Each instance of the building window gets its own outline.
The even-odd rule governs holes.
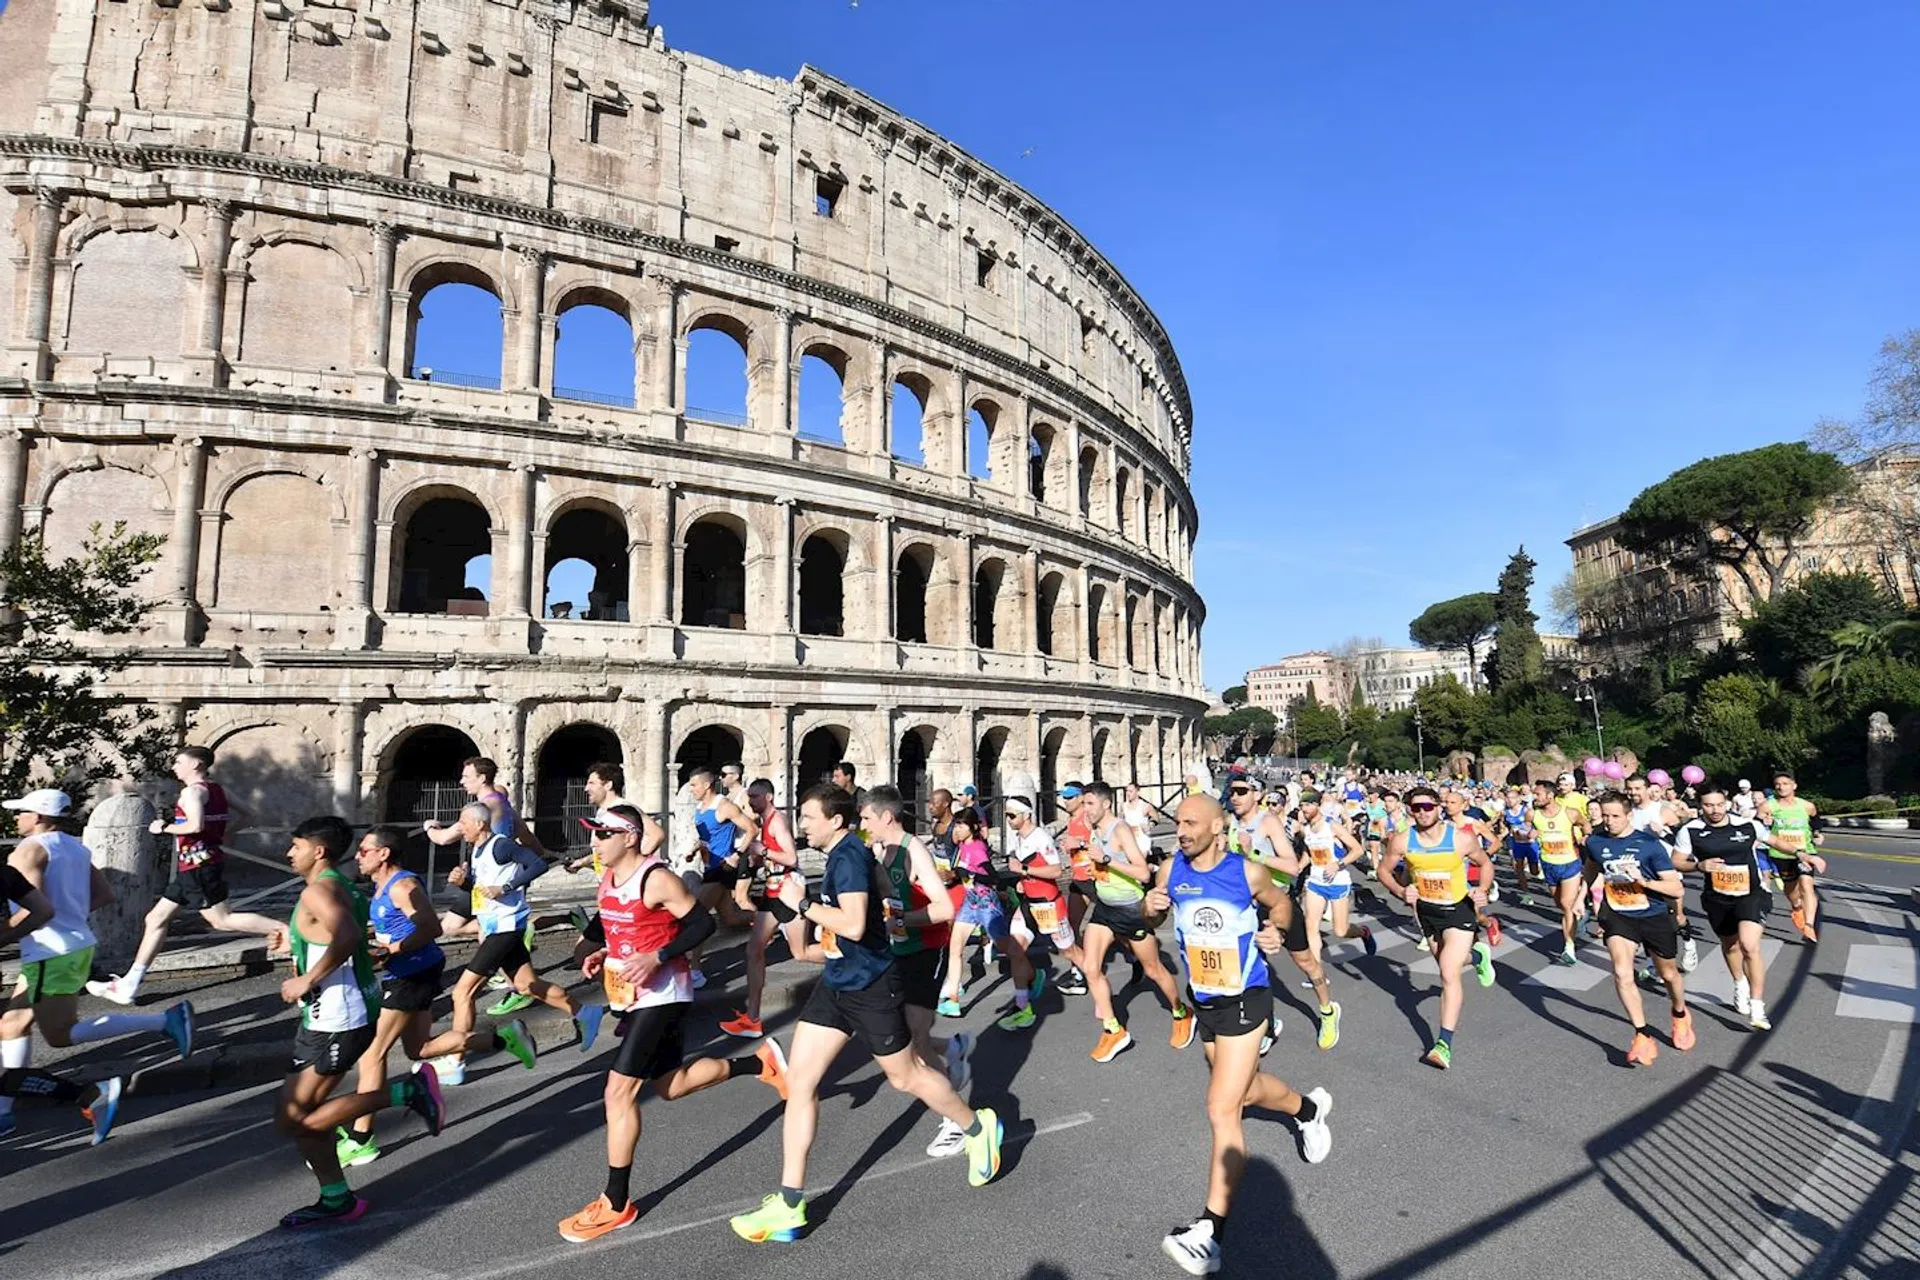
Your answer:
[[[983,250],[976,253],[976,282],[979,287],[986,288],[992,288],[992,278],[996,260],[993,254]]]
[[[837,204],[845,189],[845,183],[839,179],[822,174],[816,175],[815,188],[815,212],[817,216],[830,219],[835,218]]]

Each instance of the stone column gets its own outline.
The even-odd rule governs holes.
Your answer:
[[[794,546],[793,496],[782,495],[774,499],[775,516],[772,535],[773,585],[775,596],[771,630],[777,633],[791,634],[795,631],[794,602],[796,587],[794,576]]]
[[[223,364],[222,339],[226,300],[226,264],[231,245],[233,205],[221,200],[202,201],[206,231],[205,264],[201,277],[200,322],[199,343],[202,356],[211,359],[213,380],[218,381]]]
[[[650,304],[647,320],[637,341],[644,358],[638,362],[645,370],[637,406],[644,409],[678,413],[682,406],[678,396],[678,380],[674,356],[676,351],[678,282],[671,277],[649,272],[645,282],[651,285]]]
[[[1037,591],[1037,552],[1028,547],[1022,554],[1020,567],[1023,602],[1022,614],[1024,625],[1023,650],[1027,657],[1030,671],[1038,675],[1043,669],[1045,660],[1038,647],[1039,603]]]
[[[170,645],[186,645],[197,643],[198,609],[196,597],[201,519],[207,455],[203,440],[197,437],[181,437],[175,443],[177,466],[174,519],[170,542],[172,571],[167,602],[160,610],[163,636]]]
[[[867,438],[856,446],[882,459],[891,458],[890,422],[891,387],[888,374],[889,352],[884,342],[877,342],[873,344],[872,387],[866,431]]]
[[[382,221],[371,224],[373,282],[369,305],[370,328],[368,353],[370,368],[388,373],[392,331],[392,298],[395,268],[395,250],[399,235],[394,224]]]
[[[1056,442],[1056,447],[1066,447],[1067,454],[1064,472],[1067,489],[1061,509],[1077,522],[1080,518],[1081,454],[1082,444],[1080,427],[1076,422],[1064,429]]]
[[[961,632],[955,643],[963,655],[963,668],[969,671],[978,671],[980,663],[980,655],[976,643],[974,620],[974,579],[975,569],[972,536],[967,534],[955,535],[953,557],[956,568],[958,600],[953,615],[959,622]]]
[[[12,548],[19,537],[22,525],[27,453],[25,433],[16,428],[0,428],[0,553]]]
[[[92,809],[82,837],[116,896],[113,902],[92,912],[89,921],[102,960],[130,959],[142,936],[145,914],[166,881],[170,865],[156,855],[158,837],[151,834],[148,826],[156,815],[153,806],[136,793],[111,795]]]
[[[515,463],[509,469],[509,500],[507,506],[507,531],[506,580],[498,612],[502,617],[529,616],[531,583],[530,551],[534,498],[535,470],[531,464]]]
[[[503,352],[502,386],[510,395],[509,407],[517,416],[537,418],[543,414],[543,398],[541,394],[541,328],[547,257],[541,250],[530,246],[514,246],[518,264],[516,272],[517,313],[507,318],[506,336],[509,348]]]
[[[888,655],[894,647],[893,630],[894,602],[893,547],[891,518],[886,513],[875,514],[872,556],[874,569],[872,626],[877,655],[884,667],[891,668],[896,664]]]
[[[775,425],[774,434],[791,437],[797,433],[797,415],[795,410],[793,343],[795,313],[785,307],[774,310],[774,373],[775,385],[772,406]]]
[[[361,818],[360,763],[364,708],[359,699],[338,699],[334,705],[334,749],[331,773],[335,812],[353,822]]]
[[[352,489],[349,505],[349,551],[347,561],[347,577],[335,639],[335,647],[349,649],[370,648],[375,570],[375,546],[377,522],[377,491],[380,462],[378,451],[368,448],[355,448],[348,453],[352,463]]]
[[[649,570],[651,577],[647,626],[646,652],[651,659],[670,660],[677,656],[676,633],[674,613],[675,547],[675,482],[665,481],[654,484],[655,496],[650,533]]]
[[[651,568],[650,547],[637,538],[629,540],[628,547],[627,622],[643,622],[647,616],[645,611],[649,604],[647,575]]]
[[[671,789],[667,785],[668,740],[671,703],[663,700],[650,707],[644,708],[641,717],[640,759],[635,794],[644,810],[664,821]]]
[[[51,357],[49,339],[54,270],[64,193],[38,186],[33,192],[34,217],[29,250],[29,269],[26,299],[26,325],[16,359],[10,363],[31,380],[45,380],[51,376]]]
[[[1075,614],[1078,621],[1076,643],[1073,651],[1079,656],[1079,678],[1082,683],[1092,683],[1092,662],[1090,636],[1095,624],[1095,618],[1091,606],[1090,590],[1091,586],[1088,566],[1083,562],[1077,566],[1076,575],[1077,606]]]

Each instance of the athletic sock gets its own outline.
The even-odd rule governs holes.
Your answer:
[[[1687,1015],[1687,1009],[1683,1007],[1672,1011],[1672,1015],[1675,1021],[1683,1020]]]
[[[1641,1035],[1646,1035],[1650,1034],[1647,1027],[1644,1023],[1634,1024],[1634,1032],[1636,1036]]]
[[[783,1186],[780,1192],[783,1202],[789,1208],[794,1208],[800,1205],[804,1197],[803,1189],[790,1188]]]
[[[966,1136],[970,1138],[980,1136],[983,1130],[983,1125],[976,1111],[972,1124],[965,1131]]]
[[[1451,1049],[1453,1042],[1453,1038],[1455,1033],[1454,1029],[1441,1028],[1438,1033],[1438,1042],[1446,1045]]]
[[[1320,1006],[1319,1013],[1323,1019],[1332,1017],[1334,1012],[1331,1002],[1329,1002]]]
[[[0,1100],[6,1104],[0,1108],[0,1115],[10,1111],[14,1097],[21,1096],[49,1099],[56,1102],[69,1103],[77,1102],[86,1095],[91,1087],[77,1084],[45,1071],[21,1067],[0,1071]]]
[[[16,1039],[0,1040],[0,1070],[11,1072],[26,1068],[30,1059],[32,1041],[30,1035]],[[0,1096],[0,1116],[10,1115],[13,1110],[13,1099],[11,1095]]]
[[[130,996],[136,994],[148,971],[149,965],[136,963],[128,968],[121,980],[122,990]]]
[[[1102,1025],[1104,1030],[1110,1033],[1122,1030],[1121,1025],[1117,1019],[1113,1017],[1104,1018]]]
[[[406,1107],[413,1096],[413,1090],[415,1086],[414,1077],[410,1076],[389,1082],[387,1089],[389,1107]],[[363,1141],[370,1135],[371,1130],[362,1135],[357,1129],[352,1131],[357,1140]]]
[[[167,1021],[165,1013],[121,1013],[100,1015],[92,1019],[76,1023],[70,1034],[71,1043],[79,1045],[136,1033],[158,1033],[166,1031]]]
[[[351,1199],[352,1194],[348,1183],[343,1180],[338,1182],[329,1184],[323,1184],[320,1189],[320,1195],[322,1203],[332,1206],[336,1206]]]
[[[631,1165],[626,1166],[609,1166],[605,1195],[611,1207],[616,1213],[624,1210],[629,1202]]]
[[[757,1056],[734,1057],[726,1060],[729,1069],[728,1080],[745,1076],[758,1076],[764,1069],[762,1062]]]
[[[1223,1215],[1217,1214],[1210,1210],[1204,1210],[1200,1218],[1211,1225],[1213,1237],[1216,1242],[1222,1241],[1224,1235],[1225,1219]]]
[[[1317,1118],[1318,1112],[1317,1104],[1309,1096],[1302,1094],[1299,1108],[1294,1117],[1301,1123],[1311,1122]]]
[[[1029,993],[1028,989],[1023,987],[1015,992],[1014,998],[1016,1010],[1025,1009],[1029,1003]]]

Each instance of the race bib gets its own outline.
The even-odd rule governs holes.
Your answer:
[[[1191,986],[1196,994],[1233,997],[1243,994],[1245,986],[1236,946],[1189,941],[1184,948]]]
[[[1567,833],[1559,832],[1542,833],[1541,842],[1542,857],[1547,860],[1558,862],[1571,861],[1575,856],[1571,837]]]
[[[1311,861],[1318,868],[1329,868],[1334,860],[1332,846],[1309,845],[1308,850]]]
[[[1798,853],[1806,847],[1806,834],[1798,830],[1784,830],[1776,828],[1771,837],[1771,842],[1777,850],[1787,853]]]
[[[603,966],[603,988],[607,997],[609,1006],[616,1010],[623,1010],[631,1005],[636,995],[636,990],[633,984],[622,976],[617,965],[610,958]]]
[[[1621,883],[1609,881],[1605,887],[1606,901],[1615,909],[1621,911],[1642,911],[1649,907],[1649,901],[1642,887],[1636,882]]]
[[[477,916],[481,913],[487,900],[481,892],[479,887],[475,886],[470,891],[470,898],[471,914]]]
[[[1058,930],[1061,922],[1058,903],[1053,900],[1031,900],[1029,905],[1033,920],[1037,931],[1042,934],[1050,934]]]
[[[1751,893],[1751,868],[1744,865],[1723,867],[1710,873],[1710,886],[1714,892],[1726,896],[1743,896]]]
[[[1416,875],[1418,896],[1421,901],[1436,905],[1451,905],[1459,900],[1454,894],[1454,877],[1451,871],[1417,871]]]
[[[819,942],[824,956],[829,959],[843,959],[837,937],[832,930],[822,927],[819,936]]]
[[[889,942],[902,943],[908,941],[908,929],[904,922],[904,906],[898,899],[885,899],[883,903],[883,916]]]

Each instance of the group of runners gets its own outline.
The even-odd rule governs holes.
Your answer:
[[[172,912],[186,905],[289,950],[294,972],[280,989],[300,1021],[275,1117],[320,1184],[318,1199],[281,1219],[289,1229],[353,1220],[367,1211],[345,1171],[379,1158],[375,1115],[405,1108],[438,1135],[469,1056],[496,1050],[533,1069],[542,1050],[518,1016],[478,1030],[480,992],[498,976],[511,988],[498,1007],[539,1002],[568,1017],[579,1052],[592,1050],[610,1014],[620,1040],[604,1084],[607,1172],[603,1193],[557,1225],[567,1241],[592,1241],[637,1219],[631,1184],[644,1082],[662,1102],[749,1077],[785,1103],[778,1187],[730,1226],[748,1242],[795,1241],[808,1229],[805,1186],[823,1076],[849,1040],[940,1119],[928,1154],[964,1154],[970,1186],[998,1177],[1005,1131],[993,1107],[970,1104],[972,1035],[934,1031],[963,1012],[966,988],[1006,964],[1012,1004],[996,1025],[1013,1034],[1034,1029],[1046,986],[1089,997],[1093,1060],[1108,1064],[1136,1042],[1115,1007],[1107,960],[1119,950],[1165,1003],[1172,1050],[1202,1043],[1212,1152],[1203,1211],[1164,1237],[1164,1252],[1191,1275],[1217,1271],[1231,1197],[1247,1158],[1240,1114],[1249,1106],[1293,1117],[1308,1162],[1330,1153],[1332,1099],[1323,1087],[1302,1092],[1261,1068],[1282,1027],[1274,998],[1295,969],[1313,990],[1317,1048],[1333,1050],[1342,1032],[1321,936],[1356,939],[1370,956],[1396,899],[1408,907],[1442,980],[1437,1026],[1423,1061],[1451,1067],[1469,968],[1484,987],[1494,982],[1496,854],[1525,901],[1538,883],[1561,911],[1560,963],[1571,963],[1583,924],[1603,936],[1632,1039],[1626,1062],[1647,1066],[1658,1053],[1639,987],[1656,978],[1672,1001],[1671,1045],[1694,1047],[1682,976],[1697,960],[1683,877],[1701,875],[1700,903],[1754,1030],[1768,1029],[1760,938],[1774,886],[1785,884],[1802,937],[1817,939],[1815,812],[1783,774],[1770,800],[1710,785],[1682,798],[1635,780],[1591,798],[1570,777],[1507,790],[1296,779],[1279,788],[1235,771],[1217,798],[1194,787],[1169,812],[1099,782],[1062,786],[1051,826],[1026,796],[1002,799],[1007,837],[997,856],[972,788],[931,793],[924,838],[895,787],[858,788],[851,764],[805,793],[790,823],[767,780],[697,768],[687,781],[689,842],[670,857],[668,829],[625,798],[618,765],[593,766],[586,853],[564,862],[541,848],[481,757],[462,766],[469,800],[452,825],[427,824],[427,838],[466,850],[447,880],[461,899],[445,911],[406,860],[409,830],[380,825],[359,836],[338,816],[311,817],[292,830],[286,858],[304,883],[288,922],[227,912],[222,842],[235,819],[202,748],[184,748],[176,764],[182,799],[157,830],[175,837],[175,871],[127,973],[94,983],[88,915],[112,897],[86,846],[66,830],[71,800],[54,790],[9,800],[22,839],[5,867],[0,943],[21,939],[23,971],[0,1025],[0,1136],[11,1130],[15,1095],[81,1104],[98,1142],[112,1129],[122,1083],[83,1084],[27,1066],[31,1030],[56,1046],[140,1033],[169,1035],[183,1057],[193,1049],[192,1006],[78,1018],[80,991],[131,1004]],[[719,1027],[752,1052],[690,1058],[686,1026],[717,916],[749,926],[744,1001]],[[768,954],[774,939],[821,972],[784,1048],[760,1021]],[[605,994],[584,1000],[536,970],[529,948],[535,923],[572,930],[578,974]],[[594,908],[535,921],[528,886],[554,866],[599,877]],[[451,984],[449,1027],[435,1035],[434,1008],[452,963],[442,945],[466,934],[477,943]],[[1157,930],[1171,920],[1177,963],[1164,962]],[[1173,847],[1157,852],[1149,833],[1170,818]],[[396,1044],[411,1069],[389,1074]]]

